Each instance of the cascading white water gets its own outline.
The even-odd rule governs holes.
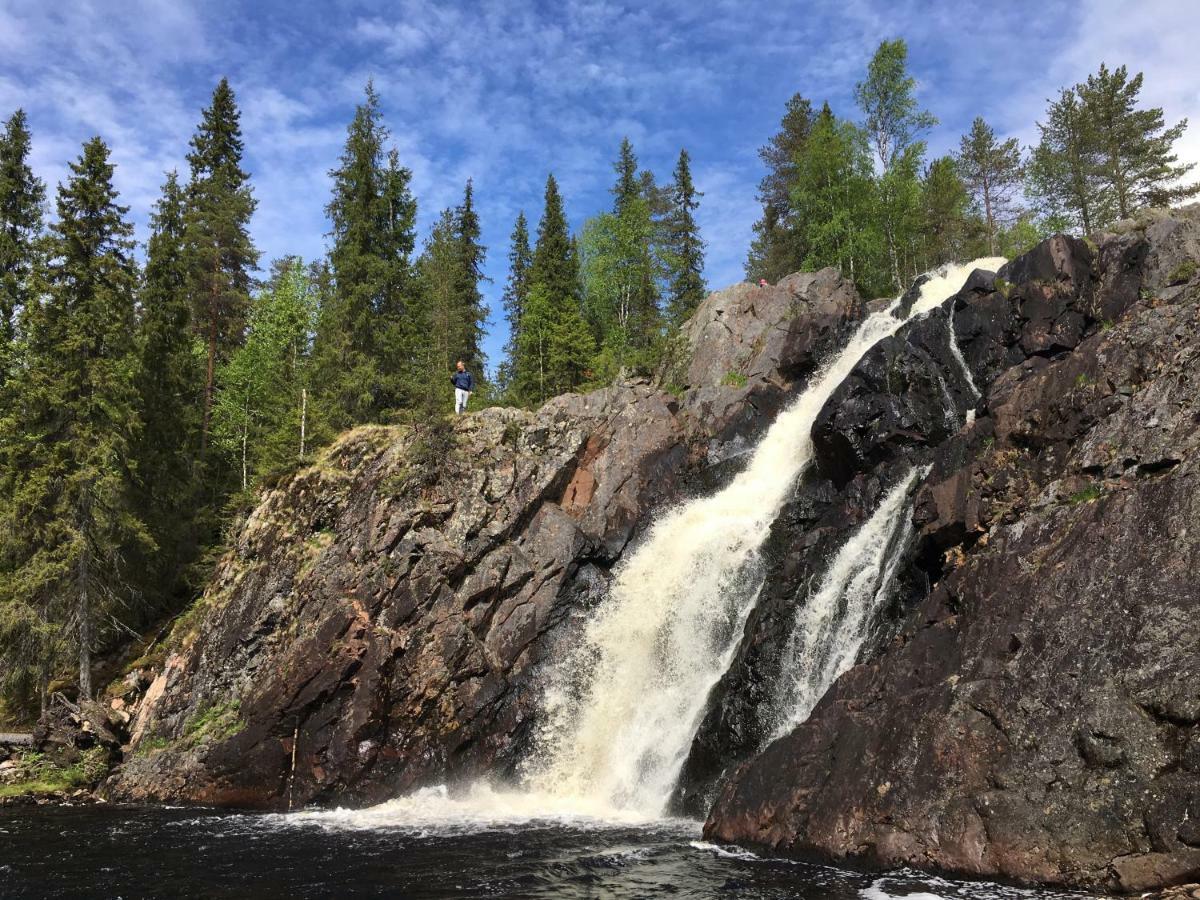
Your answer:
[[[955,309],[951,303],[948,314],[949,349],[957,362],[965,378],[967,384],[973,396],[977,399],[981,397],[981,393],[976,385],[971,371],[965,360],[955,334],[954,323]]]
[[[761,715],[774,740],[804,721],[832,683],[853,664],[867,636],[874,613],[885,600],[912,529],[907,499],[915,482],[927,473],[928,468],[914,468],[889,491],[873,514],[837,552],[818,589],[799,610],[783,654],[780,678],[773,703]]]
[[[655,522],[638,548],[618,568],[609,593],[585,627],[577,648],[558,666],[547,693],[544,725],[525,777],[530,791],[591,810],[637,811],[652,817],[664,810],[712,689],[729,665],[761,583],[759,551],[780,508],[813,455],[811,432],[817,414],[864,354],[909,319],[924,314],[958,291],[973,269],[997,270],[1004,260],[991,258],[942,269],[925,282],[904,319],[894,315],[900,301],[864,320],[844,349],[823,367],[796,401],[777,418],[754,452],[747,468],[719,493],[680,505]]]

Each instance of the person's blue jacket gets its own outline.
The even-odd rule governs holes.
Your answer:
[[[452,373],[451,380],[455,387],[470,392],[473,390],[473,380],[471,374],[466,371]]]

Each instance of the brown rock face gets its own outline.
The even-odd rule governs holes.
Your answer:
[[[957,337],[982,393],[975,423],[932,448],[933,470],[918,497],[909,605],[893,637],[839,678],[806,722],[741,767],[725,784],[704,828],[709,837],[886,866],[910,865],[1013,880],[1132,892],[1193,880],[1200,872],[1200,629],[1200,431],[1200,278],[1180,260],[1198,247],[1200,208],[1194,207],[1102,238],[1098,250],[1057,238],[1001,272],[994,291],[964,291],[955,302]],[[873,451],[856,451],[856,481],[875,471]],[[852,420],[835,431],[862,435]]]
[[[555,398],[535,413],[493,408],[454,420],[453,447],[423,467],[411,431],[367,426],[344,435],[318,462],[267,491],[220,565],[193,617],[193,632],[164,668],[142,702],[124,764],[107,785],[109,796],[275,808],[312,802],[371,804],[420,784],[486,774],[511,775],[527,748],[540,700],[539,668],[605,590],[611,571],[649,511],[697,483],[722,476],[711,466],[754,441],[802,374],[841,340],[859,314],[857,295],[833,271],[797,276],[770,290],[740,286],[707,298],[695,321],[723,321],[729,329],[696,326],[679,349],[673,393],[640,383]]]

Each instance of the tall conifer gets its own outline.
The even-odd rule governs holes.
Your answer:
[[[10,497],[0,529],[1,555],[9,561],[0,588],[8,616],[19,605],[28,610],[44,661],[53,661],[68,639],[76,651],[80,695],[91,696],[91,655],[103,624],[129,600],[126,560],[130,548],[147,543],[146,533],[135,512],[130,453],[140,428],[136,384],[138,365],[134,320],[137,271],[133,256],[132,227],[112,185],[113,170],[105,144],[96,137],[87,143],[57,199],[58,220],[52,227],[48,243],[44,302],[28,310],[28,344],[20,408],[7,411],[4,434]]]
[[[684,148],[680,153],[674,172],[674,178],[670,191],[670,210],[667,221],[667,253],[669,277],[668,294],[668,314],[671,322],[677,325],[689,316],[704,297],[705,287],[703,276],[705,246],[695,219],[695,213],[702,195],[695,187],[691,176],[689,155]]]
[[[206,356],[200,429],[200,446],[202,454],[208,442],[217,368],[241,342],[250,302],[251,274],[257,265],[258,253],[249,234],[249,223],[256,206],[247,174],[241,167],[244,149],[240,126],[240,115],[229,81],[223,77],[214,90],[210,106],[204,110],[187,158],[191,169],[187,193],[185,236],[194,329],[205,345]]]

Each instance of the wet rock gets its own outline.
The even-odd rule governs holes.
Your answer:
[[[933,452],[933,469],[916,502],[913,565],[930,585],[913,593],[898,632],[838,679],[806,722],[730,774],[704,828],[709,837],[884,866],[913,865],[989,877],[1131,893],[1197,878],[1200,854],[1193,842],[1200,713],[1200,635],[1192,570],[1200,563],[1197,422],[1200,418],[1193,364],[1200,351],[1199,289],[1166,302],[1144,288],[1192,231],[1190,212],[1184,223],[1105,237],[1096,248],[1057,238],[999,272],[994,293],[982,284],[955,300],[955,331],[983,394],[976,423],[949,436]],[[882,462],[912,451],[893,436],[901,400],[866,396],[858,405],[883,412],[877,435],[838,410],[828,428],[831,448],[842,416],[851,435],[840,438],[856,472],[883,443]]]

